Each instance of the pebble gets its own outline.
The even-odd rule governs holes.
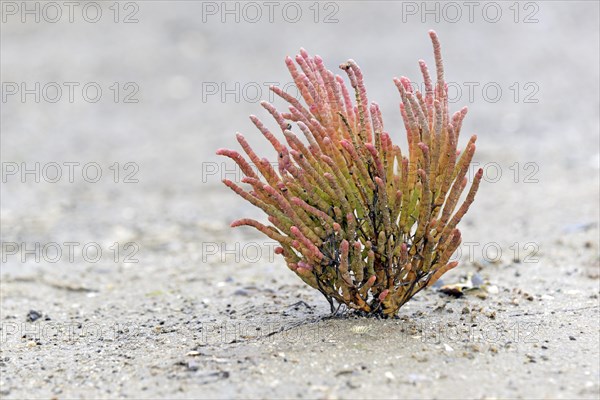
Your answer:
[[[30,310],[26,316],[27,322],[34,322],[42,317],[42,313],[34,310]]]
[[[497,294],[499,293],[499,289],[496,285],[492,285],[487,287],[487,292],[490,294]]]
[[[471,278],[471,282],[473,286],[474,287],[478,287],[484,284],[484,281],[479,274],[474,274]]]
[[[526,293],[524,293],[524,297],[529,301],[533,301],[534,299],[533,295]]]

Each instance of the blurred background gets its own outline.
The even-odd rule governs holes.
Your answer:
[[[454,111],[465,105],[470,108],[461,139],[463,145],[470,134],[479,134],[477,161],[489,166],[489,178],[470,217],[487,221],[480,234],[500,240],[509,232],[523,239],[551,234],[567,224],[597,220],[598,132],[598,4],[594,2],[478,2],[466,6],[459,2],[277,2],[271,5],[258,2],[144,1],[140,2],[81,2],[71,7],[57,7],[40,2],[23,3],[3,2],[2,32],[2,161],[13,163],[3,173],[3,240],[45,233],[52,238],[65,232],[110,238],[114,225],[146,232],[170,221],[180,225],[199,223],[225,225],[251,207],[220,188],[225,159],[213,155],[218,147],[236,148],[235,131],[243,132],[262,155],[274,156],[247,116],[254,113],[273,126],[258,102],[273,99],[266,87],[275,83],[296,95],[283,60],[303,47],[323,57],[328,68],[338,72],[337,65],[352,57],[363,68],[370,99],[381,105],[386,127],[396,142],[406,143],[398,109],[399,97],[391,78],[403,75],[421,83],[417,60],[424,59],[434,68],[427,29],[436,29],[441,39]],[[64,177],[56,183],[46,183],[42,171],[48,162],[59,162]],[[82,179],[83,167],[91,161],[100,164],[103,178],[92,184]],[[139,183],[115,183],[115,161],[123,178],[132,173]],[[33,168],[40,162],[39,184],[33,181],[36,173],[21,177],[22,167]],[[74,184],[67,181],[68,167],[62,162],[76,162]]]

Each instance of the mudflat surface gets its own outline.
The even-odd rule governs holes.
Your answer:
[[[22,11],[21,3],[3,2],[1,34],[2,245],[0,331],[0,397],[9,398],[596,398],[600,395],[598,209],[599,193],[599,3],[578,1],[476,3],[475,8],[429,3],[432,15],[418,2],[296,2],[251,6],[229,1],[227,14],[221,2],[141,1],[125,3],[99,2],[100,18],[88,3],[77,4],[71,18],[65,5],[57,23],[55,11],[38,4],[40,21]],[[263,217],[219,182],[223,176],[236,173],[231,164],[214,156],[215,148],[236,146],[234,133],[241,130],[262,155],[275,156],[246,116],[253,113],[272,123],[258,101],[270,99],[268,84],[290,85],[283,59],[302,48],[322,56],[330,70],[351,57],[363,68],[370,99],[381,104],[386,127],[395,142],[406,144],[392,76],[406,75],[419,83],[417,59],[433,63],[427,29],[436,29],[442,41],[447,79],[454,89],[453,110],[469,105],[461,145],[472,132],[479,136],[475,161],[487,171],[475,203],[462,223],[461,265],[443,278],[446,285],[466,281],[479,286],[456,299],[433,289],[419,293],[392,321],[331,315],[323,296],[302,284],[272,252],[273,244],[249,228],[229,229],[229,222],[242,216]]]

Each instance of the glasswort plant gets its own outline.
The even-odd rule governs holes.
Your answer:
[[[445,82],[440,44],[435,31],[430,32],[435,58],[437,76],[434,84],[424,60],[419,62],[424,81],[425,94],[413,89],[407,77],[393,79],[402,100],[400,107],[408,141],[408,155],[392,143],[389,133],[385,132],[380,109],[376,103],[369,104],[361,70],[352,59],[339,66],[347,75],[354,93],[354,101],[342,78],[326,69],[320,56],[310,57],[303,48],[294,60],[286,57],[286,64],[305,104],[277,87],[270,87],[274,93],[289,103],[289,112],[280,112],[269,102],[260,103],[275,119],[285,138],[284,144],[254,115],[250,119],[277,151],[278,162],[275,168],[266,158],[259,158],[239,132],[236,138],[251,162],[234,150],[220,149],[216,153],[234,159],[244,174],[243,183],[249,185],[249,191],[226,179],[222,181],[232,190],[267,214],[270,225],[246,218],[235,221],[230,226],[252,226],[282,245],[274,250],[284,257],[288,266],[307,284],[320,291],[327,298],[333,313],[335,302],[369,315],[394,316],[402,305],[418,292],[433,283],[459,263],[448,261],[462,241],[457,225],[473,201],[483,174],[482,168],[478,170],[462,204],[457,208],[461,196],[467,185],[467,172],[475,150],[476,136],[472,136],[462,152],[456,149],[462,123],[467,111],[466,107],[450,116],[448,109],[448,88]],[[296,128],[304,136],[305,142],[294,132]]]

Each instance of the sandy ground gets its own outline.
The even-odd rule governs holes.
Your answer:
[[[61,6],[62,18],[55,23],[56,11],[38,3],[40,21],[22,11],[20,2],[2,2],[1,50],[2,226],[0,396],[4,398],[599,398],[599,293],[599,6],[597,2],[577,1],[477,3],[472,15],[463,3],[428,3],[438,14],[426,14],[421,2],[277,2],[270,22],[267,4],[227,3],[233,14],[222,14],[222,2],[141,1],[77,3],[69,23],[69,8]],[[243,131],[262,154],[272,154],[246,117],[253,113],[269,121],[257,101],[269,98],[265,84],[289,84],[283,59],[303,47],[322,56],[330,68],[352,57],[362,66],[371,98],[381,105],[387,129],[402,146],[405,140],[398,109],[399,97],[390,78],[404,75],[418,79],[418,58],[433,61],[426,31],[435,28],[443,42],[447,78],[457,89],[452,108],[471,107],[463,131],[479,134],[477,161],[488,173],[470,213],[462,222],[461,266],[443,278],[448,285],[469,279],[482,285],[457,299],[435,290],[424,291],[401,309],[397,320],[381,320],[329,315],[329,307],[320,294],[303,285],[272,252],[272,244],[250,229],[229,229],[228,224],[237,217],[261,215],[219,184],[222,176],[232,171],[213,155],[217,147],[235,147],[234,132]]]

